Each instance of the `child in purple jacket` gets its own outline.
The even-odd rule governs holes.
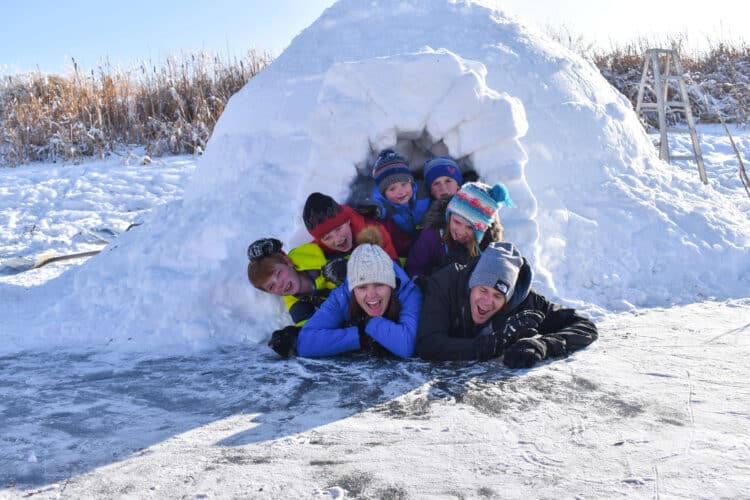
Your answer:
[[[504,205],[510,207],[514,206],[505,186],[499,183],[492,186],[477,182],[465,183],[450,200],[438,200],[434,202],[425,216],[423,229],[410,250],[405,266],[408,276],[428,276],[441,267],[454,262],[465,264],[470,258],[478,256],[492,242],[503,241],[503,230],[498,211]]]

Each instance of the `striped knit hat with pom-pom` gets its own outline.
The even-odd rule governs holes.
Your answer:
[[[472,225],[477,245],[481,242],[485,232],[491,223],[496,212],[504,205],[510,207],[515,206],[510,198],[507,188],[501,182],[491,186],[477,182],[471,182],[463,185],[450,201],[446,209],[446,222],[451,213],[458,215]]]
[[[390,149],[386,149],[379,154],[373,166],[372,176],[381,194],[384,194],[387,188],[392,184],[398,182],[413,182],[414,179],[408,166],[404,158],[394,151]]]

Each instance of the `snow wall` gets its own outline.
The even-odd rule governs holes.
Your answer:
[[[33,341],[16,331],[12,339],[20,345],[60,343],[114,344],[149,349],[173,349],[242,341],[260,342],[288,319],[279,298],[256,292],[246,281],[246,246],[257,237],[276,236],[290,246],[309,241],[300,216],[309,192],[322,191],[343,202],[349,196],[351,183],[364,172],[380,149],[393,146],[409,158],[414,169],[430,154],[450,154],[466,168],[474,168],[486,182],[504,181],[519,208],[502,210],[507,240],[515,242],[537,268],[535,286],[550,297],[593,313],[742,296],[750,279],[747,217],[741,213],[731,220],[719,214],[733,213],[716,192],[700,183],[697,176],[660,162],[628,102],[599,75],[598,69],[504,13],[477,2],[437,0],[341,0],[298,36],[281,56],[229,101],[182,201],[156,210],[145,225],[124,235],[104,253],[51,284],[29,291],[38,305],[33,311],[18,307],[28,326],[57,324],[53,331],[36,332]]]

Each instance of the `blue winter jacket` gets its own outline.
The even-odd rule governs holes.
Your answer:
[[[431,201],[429,197],[425,198],[417,198],[417,186],[415,182],[412,182],[413,193],[410,202],[406,205],[397,205],[389,201],[379,190],[377,186],[374,187],[371,196],[373,201],[381,207],[381,219],[392,219],[396,226],[401,230],[408,235],[414,235],[421,226],[424,216],[430,205]]]
[[[308,357],[322,357],[361,349],[358,328],[351,325],[349,313],[349,303],[353,293],[348,290],[348,281],[332,291],[327,299],[301,329],[297,342],[297,351],[299,356]],[[394,268],[399,285],[397,295],[401,303],[401,310],[398,323],[381,317],[376,317],[369,320],[365,330],[370,337],[396,356],[403,357],[410,357],[414,354],[417,328],[422,302],[422,294],[418,286],[410,280],[403,269],[394,263]]]

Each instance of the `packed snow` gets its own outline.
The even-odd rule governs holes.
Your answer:
[[[25,166],[0,172],[0,298],[0,413],[5,424],[0,432],[0,496],[135,496],[362,497],[741,496],[750,489],[747,369],[736,362],[750,353],[750,201],[737,174],[739,164],[721,127],[700,127],[709,183],[702,185],[692,162],[670,165],[657,160],[655,148],[628,103],[586,62],[502,12],[471,2],[420,0],[339,1],[293,41],[287,51],[231,99],[202,158],[168,158],[145,165],[136,156],[74,165]],[[416,171],[430,155],[449,154],[489,182],[505,182],[518,208],[501,211],[506,234],[534,264],[539,292],[591,315],[600,327],[600,340],[568,359],[517,372],[489,363],[432,365],[419,361],[383,361],[354,356],[323,360],[279,360],[264,344],[272,330],[290,321],[279,299],[252,289],[245,276],[247,243],[259,237],[276,236],[291,246],[309,241],[300,216],[308,192],[321,191],[344,201],[355,196],[375,155],[386,146],[398,148]],[[99,255],[18,272],[40,257],[102,249]],[[750,132],[734,128],[735,141],[746,160],[750,154]],[[674,138],[675,151],[689,149],[689,137]]]

